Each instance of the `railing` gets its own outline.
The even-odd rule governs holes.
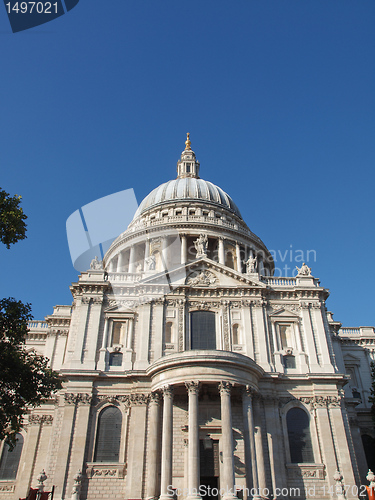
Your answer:
[[[28,329],[44,329],[48,328],[48,326],[47,322],[43,321],[32,321],[28,322]]]

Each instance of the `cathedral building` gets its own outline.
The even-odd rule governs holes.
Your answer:
[[[232,198],[219,187],[200,178],[200,166],[188,140],[177,164],[177,178],[158,186],[142,201],[129,226],[112,244],[101,263],[96,258],[71,287],[73,305],[56,306],[50,316],[30,324],[27,348],[49,357],[51,367],[62,375],[65,386],[55,397],[29,412],[14,451],[1,444],[0,481],[0,500],[24,498],[43,468],[46,474],[45,489],[55,486],[55,499],[94,500],[198,499],[332,499],[342,484],[346,486],[345,499],[354,500],[364,491],[368,469],[374,466],[374,428],[368,399],[371,385],[370,364],[375,355],[374,327],[342,328],[325,306],[329,294],[305,263],[294,277],[275,277],[273,258],[262,240],[248,228]]]

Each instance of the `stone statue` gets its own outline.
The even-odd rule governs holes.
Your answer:
[[[81,483],[83,478],[81,470],[78,470],[77,474],[74,477],[74,484],[72,490],[71,500],[79,500],[80,496],[81,488]]]
[[[156,260],[155,255],[151,255],[148,258],[147,256],[145,260],[147,267],[148,265],[148,270],[155,270]]]
[[[136,272],[138,273],[142,272],[142,263],[140,262],[138,262],[136,266]]]
[[[98,256],[94,256],[96,257],[91,261],[90,265],[90,269],[96,270],[100,270],[103,269],[103,265],[102,261],[99,261]]]
[[[196,254],[196,258],[202,257],[203,256],[207,256],[208,238],[206,234],[201,233],[199,237],[195,242],[194,240],[194,245],[197,252]]]
[[[257,258],[258,257],[253,257],[250,255],[248,259],[245,264],[246,264],[246,272],[248,273],[252,273],[256,272]]]
[[[309,268],[304,262],[301,267],[302,268],[298,268],[296,265],[296,268],[298,272],[297,276],[311,276],[311,268]]]

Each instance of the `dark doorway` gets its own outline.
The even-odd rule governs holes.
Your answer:
[[[372,470],[375,470],[375,438],[365,434],[361,436],[364,449],[368,468]]]
[[[217,440],[205,439],[200,439],[200,486],[206,488],[201,492],[204,496],[205,500],[218,500],[219,476],[219,443]]]

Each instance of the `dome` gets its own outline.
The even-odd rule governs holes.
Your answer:
[[[142,274],[161,272],[166,269],[175,269],[182,265],[191,263],[203,255],[213,261],[242,273],[246,272],[247,266],[251,259],[258,262],[258,271],[262,274],[272,275],[274,267],[272,256],[260,238],[251,231],[244,221],[238,208],[230,196],[222,189],[216,185],[199,177],[200,164],[191,148],[191,144],[188,133],[185,149],[177,163],[177,178],[164,183],[154,189],[143,199],[127,229],[112,243],[104,258],[105,265],[109,272],[129,273],[129,279],[140,279]]]
[[[219,187],[208,181],[194,177],[188,177],[182,178],[178,178],[167,182],[154,189],[151,193],[146,196],[139,206],[135,214],[134,219],[135,219],[147,210],[154,207],[175,201],[201,201],[206,204],[210,204],[224,208],[233,213],[242,219],[240,212],[236,205],[228,194]]]

